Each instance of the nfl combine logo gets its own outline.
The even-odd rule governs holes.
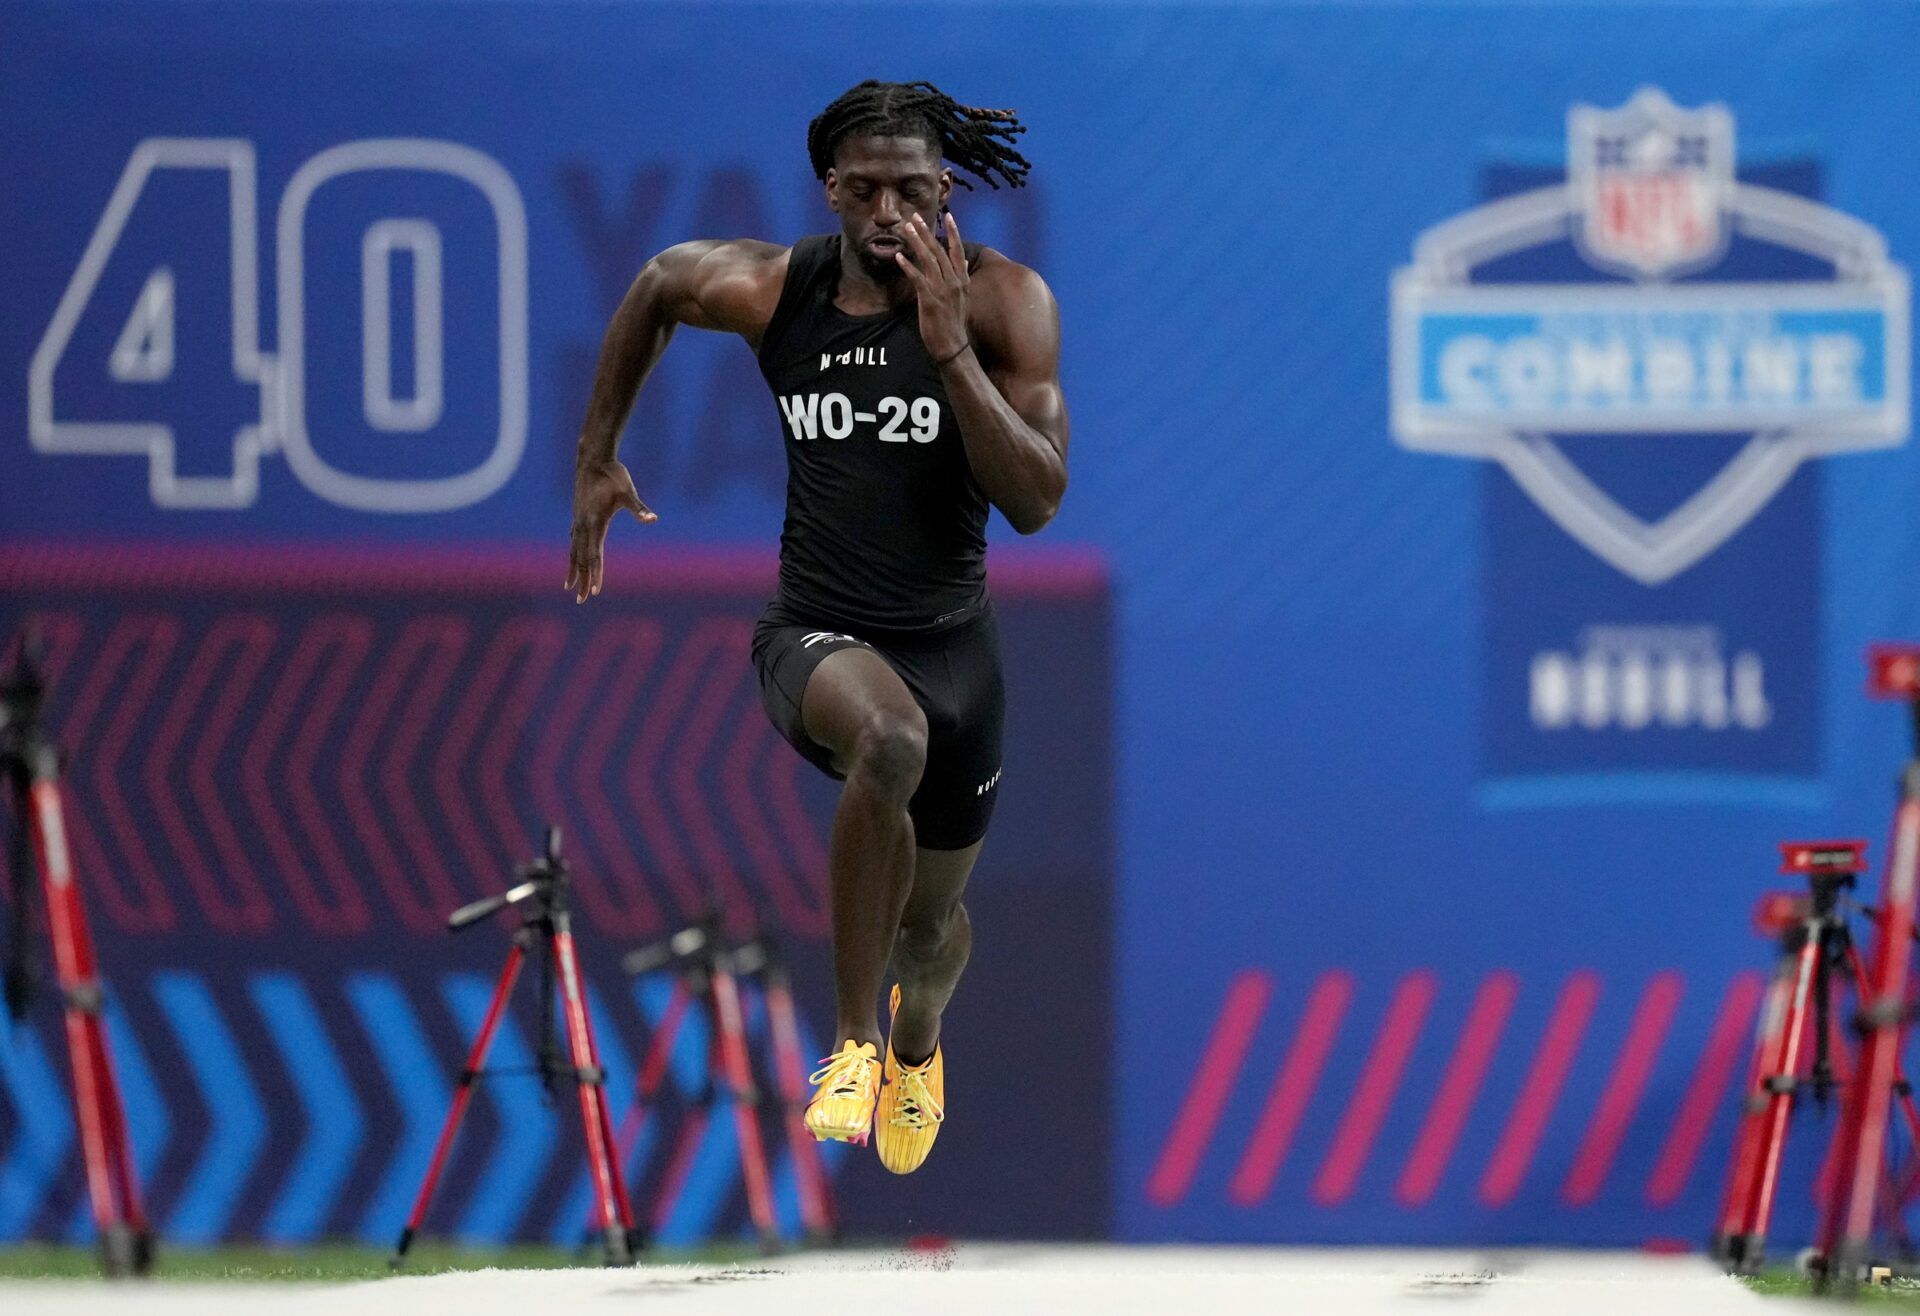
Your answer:
[[[1392,433],[1405,449],[1494,461],[1512,479],[1487,486],[1490,685],[1496,694],[1490,763],[1516,771],[1677,770],[1762,762],[1785,773],[1812,771],[1816,728],[1796,711],[1818,704],[1811,658],[1818,645],[1818,484],[1793,478],[1811,457],[1901,445],[1909,431],[1909,293],[1907,279],[1875,229],[1819,201],[1820,162],[1795,156],[1739,160],[1734,115],[1721,104],[1684,108],[1649,87],[1616,108],[1573,106],[1567,118],[1564,168],[1504,162],[1487,167],[1486,203],[1424,231],[1392,283],[1390,384]],[[1780,696],[1790,668],[1806,687]]]
[[[1732,115],[1719,106],[1684,112],[1650,88],[1615,112],[1577,106],[1570,115],[1568,182],[1503,199],[1432,228],[1416,241],[1414,265],[1396,276],[1393,304],[1393,423],[1397,439],[1408,448],[1496,459],[1566,532],[1629,576],[1652,585],[1683,571],[1739,530],[1808,456],[1901,443],[1908,425],[1908,287],[1877,232],[1849,216],[1793,195],[1734,180]],[[1751,440],[1692,498],[1655,523],[1634,515],[1566,460],[1554,435],[1624,433],[1745,433]],[[1696,282],[1681,278],[1722,261],[1735,230],[1831,269],[1830,278]],[[1635,282],[1489,283],[1477,277],[1484,266],[1569,236],[1593,272],[1625,274]]]

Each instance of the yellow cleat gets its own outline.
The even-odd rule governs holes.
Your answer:
[[[880,1068],[874,1045],[848,1039],[840,1050],[822,1061],[822,1067],[809,1077],[817,1089],[805,1113],[805,1124],[818,1141],[832,1140],[866,1144],[872,1125]]]
[[[927,1158],[944,1119],[944,1070],[942,1054],[938,1044],[929,1060],[917,1067],[902,1066],[894,1055],[890,1038],[876,1113],[878,1155],[885,1168],[896,1174],[908,1174],[919,1168]],[[890,999],[890,1018],[898,1012],[901,988],[895,984]]]

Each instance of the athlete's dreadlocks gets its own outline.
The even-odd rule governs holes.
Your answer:
[[[944,158],[998,189],[995,174],[1012,188],[1023,186],[1031,164],[1010,145],[1025,129],[1011,109],[986,109],[959,104],[929,82],[895,83],[867,80],[842,95],[810,122],[807,137],[808,154],[817,176],[824,181],[840,142],[848,136],[901,136],[925,139]],[[972,187],[965,179],[957,179],[963,186]]]

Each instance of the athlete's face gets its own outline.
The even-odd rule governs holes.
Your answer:
[[[942,167],[939,154],[931,144],[915,137],[849,137],[839,144],[834,167],[827,172],[826,189],[829,206],[841,217],[844,239],[869,274],[880,280],[901,276],[895,254],[908,252],[903,227],[917,214],[933,227],[951,195],[952,174]]]

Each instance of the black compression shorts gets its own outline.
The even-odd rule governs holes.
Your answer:
[[[834,627],[804,624],[776,600],[759,621],[751,646],[764,704],[775,727],[810,762],[838,780],[830,751],[807,736],[801,710],[803,693],[815,668],[830,654],[849,647],[871,648],[898,674],[925,715],[929,727],[925,772],[909,806],[919,848],[962,850],[985,836],[999,791],[1004,713],[1004,691],[997,626],[990,606],[958,626],[928,637],[864,639]]]

